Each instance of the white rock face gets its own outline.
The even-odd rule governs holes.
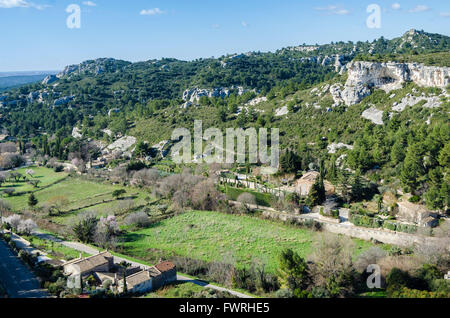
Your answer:
[[[284,106],[276,110],[275,115],[275,116],[280,117],[288,114],[289,112],[288,107],[286,106]]]
[[[374,107],[372,107],[366,110],[362,113],[362,117],[367,119],[373,122],[374,124],[379,125],[383,125],[383,119],[382,121],[383,111],[379,110]]]
[[[422,96],[418,97],[410,95],[404,97],[400,103],[396,104],[393,105],[392,110],[397,112],[401,112],[407,108],[413,106],[422,101],[426,101],[426,103],[422,106],[425,108],[435,108],[440,107],[442,103],[439,97],[437,96],[430,97]]]
[[[42,84],[47,85],[52,83],[58,80],[57,76],[53,75],[49,75],[47,76],[46,76],[42,82]]]
[[[423,64],[411,63],[394,63],[396,62],[380,63],[356,61],[347,64],[348,74],[348,78],[344,90],[335,90],[333,96],[335,101],[341,101],[348,105],[358,104],[362,99],[370,94],[369,88],[374,87],[385,90],[387,92],[401,88],[403,83],[408,82],[413,82],[420,86],[445,88],[449,83],[450,67],[442,67],[424,66]]]
[[[73,127],[72,133],[72,137],[75,138],[82,138],[81,130],[77,127]]]
[[[224,98],[229,96],[234,90],[239,96],[249,91],[251,91],[239,86],[236,87],[226,88],[205,89],[195,88],[185,90],[182,97],[185,102],[197,103],[201,97],[206,97],[210,98],[215,97],[219,97]]]
[[[135,144],[137,139],[135,137],[129,136],[124,136],[106,147],[105,151],[108,153],[111,153],[115,151],[119,151],[124,152],[130,148]]]
[[[343,103],[347,105],[353,105],[358,103],[365,97],[370,95],[370,89],[365,86],[360,85],[358,86],[345,86],[342,90],[342,86],[338,84],[335,84],[330,87],[330,92],[332,96],[335,103],[335,106]]]
[[[268,100],[267,97],[263,96],[264,97],[257,97],[251,100],[247,103],[247,106],[255,106],[263,102],[266,102]]]
[[[66,96],[55,100],[54,102],[54,106],[59,106],[67,104],[72,100],[73,100],[74,96]]]
[[[351,145],[346,144],[342,143],[333,143],[329,145],[328,144],[327,150],[328,148],[328,153],[333,154],[335,154],[338,150],[342,148],[346,148],[350,150],[353,150],[354,147]]]

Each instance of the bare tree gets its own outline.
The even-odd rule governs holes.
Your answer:
[[[159,172],[155,169],[143,169],[139,171],[137,171],[133,174],[132,183],[139,186],[153,186],[161,177]]]
[[[5,223],[9,225],[13,230],[17,230],[22,220],[20,216],[16,214],[10,216],[5,219]]]
[[[29,235],[37,228],[37,224],[31,219],[26,219],[28,220],[21,220],[19,224],[17,229],[19,233],[26,234],[24,235]]]
[[[241,203],[241,208],[242,208],[244,212],[248,213],[252,212],[253,208],[250,206],[254,205],[253,206],[257,205],[256,197],[253,194],[245,192],[238,196],[237,201]]]
[[[145,228],[151,224],[151,221],[149,217],[146,212],[142,211],[138,212],[136,212],[129,215],[124,219],[124,223],[127,225],[134,225],[141,228]]]
[[[387,253],[383,250],[377,247],[372,247],[360,254],[355,264],[355,268],[360,272],[364,272],[370,264],[378,264],[380,260],[387,256]]]
[[[342,237],[329,233],[320,234],[319,240],[314,245],[314,252],[311,257],[314,264],[312,268],[313,279],[316,287],[324,288],[330,297],[341,297],[353,292],[353,276],[354,270],[352,260],[352,252],[354,248],[353,241],[347,237]]]
[[[217,210],[219,206],[225,199],[225,195],[217,190],[213,181],[208,179],[196,184],[192,190],[191,198],[192,200],[193,208],[197,209],[206,210],[211,210],[209,211]]]

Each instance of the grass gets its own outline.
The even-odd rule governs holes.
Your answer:
[[[166,286],[156,291],[150,293],[145,296],[145,298],[193,298],[204,290],[204,288],[198,285],[191,283],[180,283]]]
[[[277,267],[277,258],[281,250],[285,248],[291,248],[304,257],[312,253],[313,249],[313,244],[318,234],[312,230],[290,227],[278,222],[258,219],[254,217],[229,215],[216,212],[210,212],[192,211],[163,221],[150,228],[130,233],[124,236],[123,253],[141,259],[146,259],[147,253],[152,253],[152,249],[156,249],[206,261],[219,261],[234,262],[237,267],[249,267],[254,258],[259,258],[265,261],[268,271],[275,272]],[[369,242],[355,239],[355,255],[373,245]]]
[[[364,298],[386,298],[387,296],[386,290],[374,290],[376,291],[367,292],[360,294],[359,297]]]
[[[31,236],[26,238],[33,246],[49,254],[48,256],[52,258],[59,259],[63,258],[65,260],[69,260],[74,259],[79,257],[80,252],[71,248],[65,246],[59,243],[54,242],[46,240],[44,240],[34,236]],[[85,253],[81,253],[83,257],[87,257],[91,255]]]
[[[69,218],[84,210],[93,210],[99,214],[103,215],[113,212],[116,207],[121,201],[113,198],[112,194],[114,190],[123,189],[123,187],[115,185],[90,181],[77,177],[67,177],[67,174],[62,173],[58,174],[47,168],[33,168],[36,177],[42,179],[40,187],[34,194],[39,203],[36,207],[36,211],[57,197],[63,197],[67,200],[62,209],[62,215],[51,218],[55,223],[62,224],[66,224]],[[127,187],[127,193],[123,198],[133,200],[134,207],[146,205],[146,200],[150,195],[143,190]],[[11,205],[13,211],[19,212],[28,209],[28,194],[10,196],[4,197]],[[20,192],[25,191],[29,185],[25,183],[21,184]],[[45,188],[41,187],[49,186]],[[55,183],[57,181],[61,182]]]
[[[59,181],[67,177],[67,173],[63,172],[54,172],[54,170],[43,167],[33,167],[20,168],[14,172],[20,172],[24,176],[26,176],[28,180],[33,179],[40,181],[39,188],[35,188],[30,184],[26,182],[8,182],[1,184],[0,191],[9,188],[14,188],[18,192],[24,192],[35,191]],[[26,171],[30,169],[34,171],[33,177],[26,175]]]
[[[255,198],[257,205],[265,206],[266,207],[270,207],[274,197],[273,195],[266,193],[262,193],[243,188],[237,188],[228,186],[226,187],[221,186],[221,191],[223,191],[227,196],[230,200],[236,201],[239,196],[243,193],[249,193],[255,196]]]

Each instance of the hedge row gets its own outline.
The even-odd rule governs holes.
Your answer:
[[[417,226],[413,225],[405,224],[400,223],[389,220],[384,220],[377,218],[373,218],[368,216],[351,213],[349,218],[350,222],[357,226],[365,227],[370,228],[383,228],[388,229],[394,231],[409,233],[415,233],[417,230]]]

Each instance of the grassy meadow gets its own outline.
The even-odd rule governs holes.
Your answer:
[[[43,167],[27,167],[19,169],[13,172],[17,172],[27,177],[28,180],[34,179],[40,181],[39,188],[34,188],[31,184],[22,181],[18,182],[6,182],[0,185],[0,192],[8,188],[14,188],[17,193],[35,191],[48,186],[62,180],[67,177],[67,173],[63,172],[54,172],[54,170]],[[26,171],[30,169],[35,173],[31,176],[27,175]]]
[[[18,182],[14,184],[5,183],[2,187],[14,187],[17,194],[10,196],[3,194],[3,199],[9,202],[13,211],[18,212],[27,211],[31,210],[28,205],[29,193],[20,194],[27,191],[33,191],[34,195],[38,201],[33,213],[37,214],[41,217],[47,218],[58,224],[67,224],[71,218],[84,211],[93,211],[101,215],[113,214],[114,213],[118,214],[119,206],[123,204],[131,205],[135,207],[146,205],[150,196],[147,192],[136,188],[126,187],[127,193],[122,196],[121,200],[116,200],[112,195],[115,190],[124,189],[123,187],[106,183],[97,182],[84,179],[77,176],[69,176],[63,172],[57,173],[50,169],[42,167],[32,167],[35,172],[34,177],[42,180],[37,189],[25,182]],[[50,217],[42,211],[45,206],[51,205],[59,201],[61,213]],[[25,171],[18,171],[24,174],[26,169],[22,169]]]
[[[152,253],[152,249],[156,249],[206,261],[234,261],[237,267],[248,267],[254,258],[262,259],[266,263],[268,271],[273,272],[277,269],[277,258],[282,248],[291,248],[306,258],[313,250],[313,243],[319,234],[311,230],[287,226],[275,221],[263,220],[254,217],[229,215],[216,212],[210,212],[192,211],[164,220],[149,228],[127,234],[124,238],[123,249],[125,254],[141,259],[145,259],[147,253]],[[370,242],[355,239],[355,255],[372,246]]]

